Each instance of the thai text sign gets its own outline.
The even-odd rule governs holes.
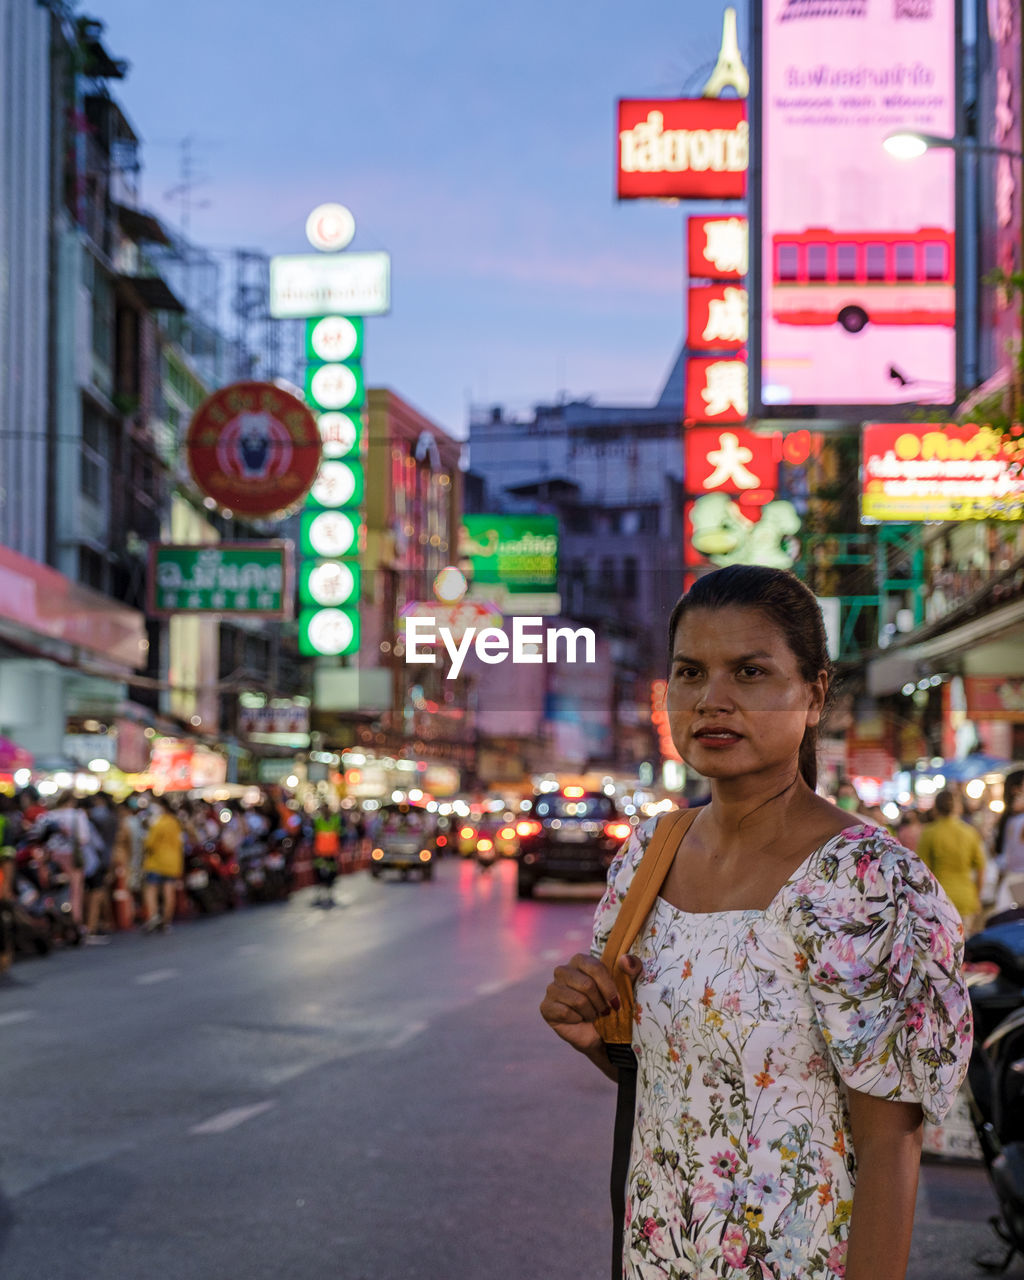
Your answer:
[[[187,545],[150,544],[149,591],[148,614],[155,617],[165,617],[184,612],[199,613],[239,613],[285,618],[291,614],[291,543],[282,541],[262,541]]]
[[[983,425],[899,423],[865,425],[861,452],[863,464],[862,518],[866,521],[947,521],[985,519],[1024,520],[1024,477],[1011,461],[1000,434]]]
[[[619,100],[618,107],[618,176],[617,193],[619,198],[660,197],[738,199],[745,197],[749,147],[745,102],[738,99],[698,99]]]
[[[760,288],[761,367],[754,372],[755,401],[768,406],[819,405],[948,404],[955,393],[955,158],[952,149],[932,149],[910,163],[887,153],[882,143],[890,132],[918,130],[948,138],[957,132],[956,59],[957,0],[758,0],[762,45],[760,100],[751,111],[761,130],[760,205]]]
[[[467,559],[474,584],[502,584],[510,592],[554,592],[557,587],[558,533],[557,518],[550,516],[466,515],[459,532],[458,554],[460,562]]]
[[[282,255],[270,258],[270,315],[279,319],[334,315],[361,316],[386,314],[390,309],[390,256],[384,252],[365,253]]]

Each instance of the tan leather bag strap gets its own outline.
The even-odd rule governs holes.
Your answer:
[[[613,976],[620,999],[620,1009],[598,1019],[595,1025],[606,1044],[630,1044],[632,1039],[634,1004],[632,980],[616,966],[618,959],[628,951],[652,908],[667,875],[682,839],[697,815],[698,810],[680,810],[664,816],[657,823],[649,844],[635,872],[602,955],[602,961]]]

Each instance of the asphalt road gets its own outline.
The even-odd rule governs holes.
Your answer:
[[[600,1280],[608,1273],[608,1165],[615,1090],[545,1029],[536,1010],[555,960],[587,945],[595,892],[568,890],[517,903],[510,863],[483,876],[469,863],[444,862],[433,884],[374,881],[362,872],[339,883],[335,910],[316,908],[309,889],[283,904],[180,925],[168,936],[119,935],[110,946],[20,962],[0,985],[0,1272],[4,1280],[255,1280],[313,1276],[355,1280]],[[933,1163],[924,1168],[910,1280],[953,1280],[980,1275],[971,1258],[990,1249],[992,1198],[981,1170]]]

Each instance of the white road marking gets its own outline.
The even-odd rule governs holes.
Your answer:
[[[428,1023],[424,1021],[411,1023],[386,1042],[384,1046],[388,1050],[398,1049],[426,1030]]]
[[[271,1100],[258,1104],[230,1109],[218,1114],[203,1122],[189,1129],[190,1134],[199,1135],[223,1133],[272,1108],[275,1104]]]
[[[136,985],[149,985],[166,981],[178,976],[180,971],[172,968],[153,971],[139,975],[135,979]]]
[[[24,1010],[14,1010],[0,1015],[0,1026],[11,1025],[30,1020],[37,1016],[36,1011]]]

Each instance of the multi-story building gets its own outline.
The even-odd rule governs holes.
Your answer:
[[[555,669],[545,672],[549,684],[544,717],[536,732],[545,749],[540,753],[521,742],[517,750],[535,769],[589,768],[628,774],[659,759],[650,716],[652,683],[664,677],[666,622],[683,585],[681,389],[671,377],[656,405],[643,407],[615,407],[578,402],[538,407],[528,419],[507,416],[499,407],[470,415],[470,510],[497,513],[545,512],[559,517],[559,592],[564,618],[593,628],[601,641],[607,669],[596,683],[603,691],[599,702],[582,710],[577,695],[565,696],[557,687],[568,673]],[[562,716],[576,728],[567,734]],[[507,753],[516,749],[515,743],[505,742]]]

